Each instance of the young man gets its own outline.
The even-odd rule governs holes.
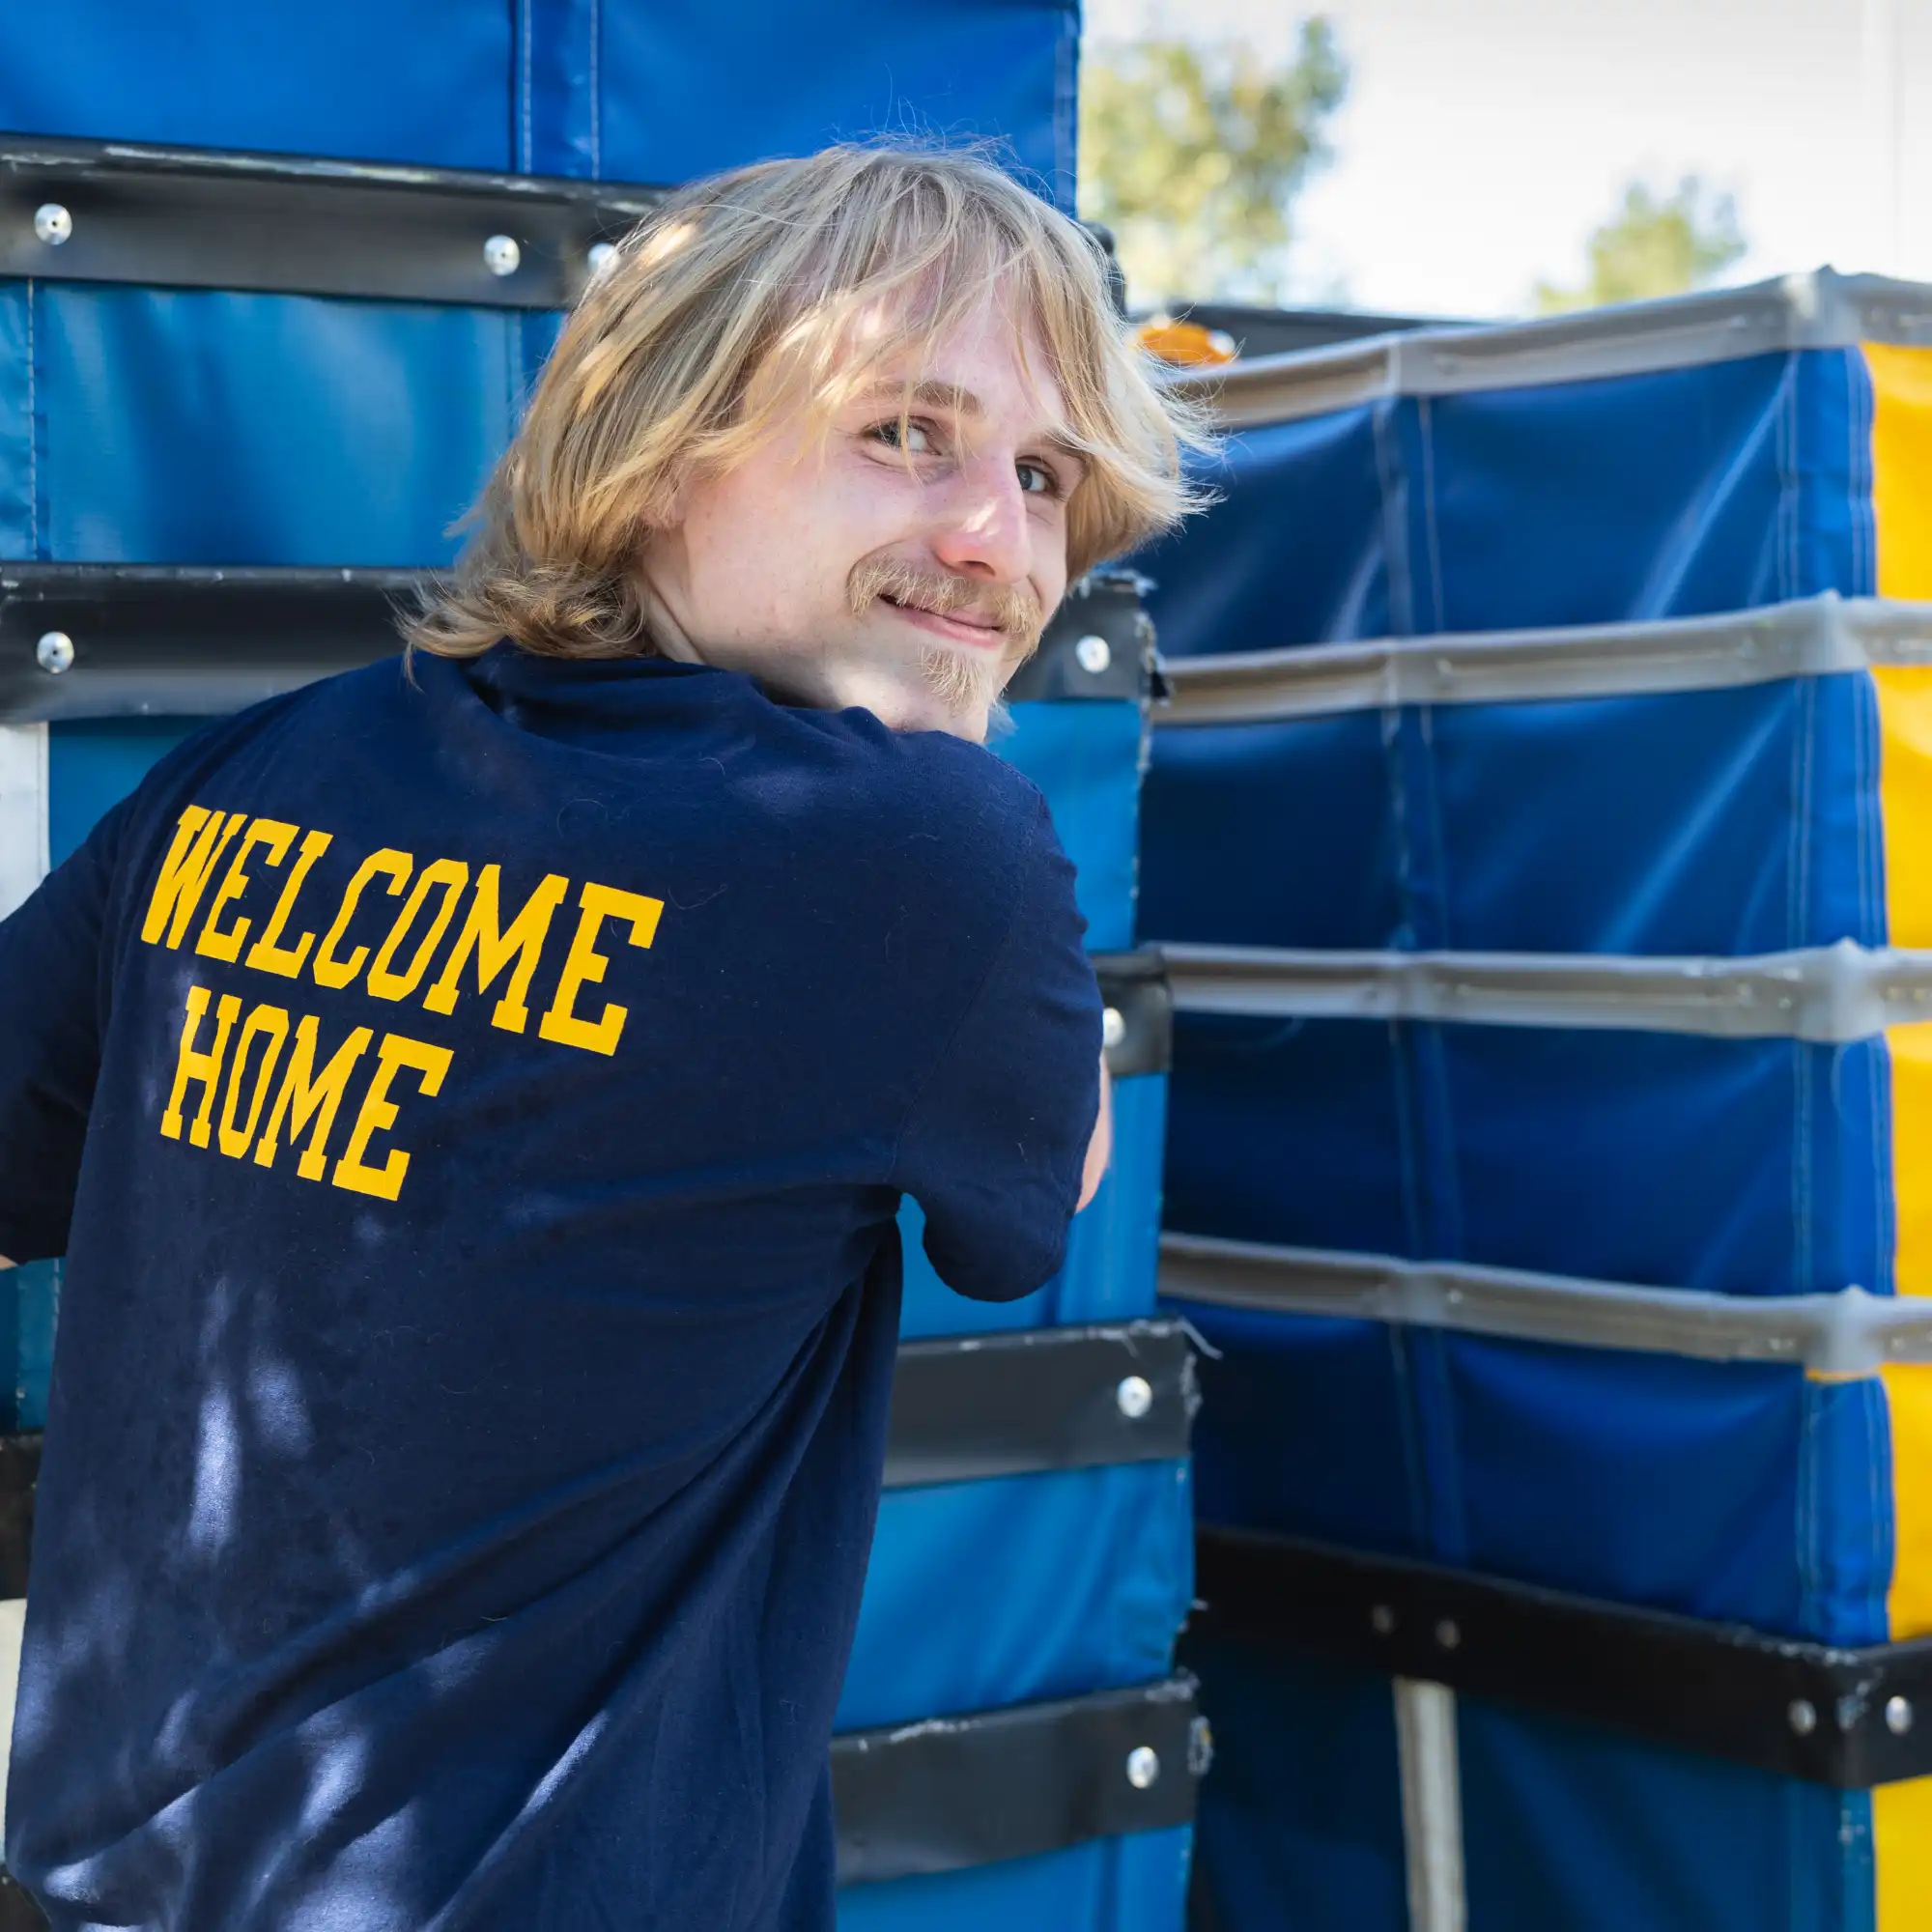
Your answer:
[[[698,184],[642,227],[581,303],[488,490],[463,564],[410,624],[413,653],[238,716],[170,756],[0,932],[0,1252],[68,1258],[14,1751],[8,1859],[59,1928],[369,1932],[825,1932],[834,1909],[827,1745],[873,1523],[897,1324],[899,1195],[922,1202],[934,1266],[962,1294],[1009,1299],[1044,1283],[1106,1156],[1098,1006],[1066,866],[1037,792],[980,746],[997,693],[1077,572],[1156,530],[1183,508],[1175,417],[1123,342],[1094,249],[1074,226],[972,158],[838,150]]]

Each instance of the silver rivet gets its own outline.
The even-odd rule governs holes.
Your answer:
[[[1108,1007],[1103,1009],[1103,1046],[1108,1049],[1118,1048],[1125,1038],[1126,1027],[1124,1016],[1118,1008]]]
[[[1815,1730],[1817,1722],[1817,1713],[1810,1701],[1804,1698],[1797,1698],[1788,1705],[1787,1716],[1790,1727],[1797,1736],[1806,1736]]]
[[[1387,1605],[1377,1605],[1372,1607],[1370,1621],[1376,1634],[1384,1637],[1392,1634],[1396,1627],[1397,1619],[1394,1609]]]
[[[36,658],[42,668],[50,673],[58,674],[68,669],[73,662],[75,653],[72,640],[68,634],[58,631],[51,631],[40,637],[36,648]]]
[[[1157,1753],[1150,1747],[1142,1746],[1134,1748],[1127,1755],[1125,1766],[1127,1779],[1135,1789],[1146,1790],[1155,1782],[1160,1773],[1160,1763]]]
[[[1075,656],[1081,668],[1091,674],[1097,675],[1105,671],[1111,664],[1111,648],[1106,639],[1096,634],[1090,634],[1079,639],[1074,646]]]
[[[1885,1720],[1888,1728],[1893,1735],[1904,1736],[1912,1729],[1915,1714],[1911,1701],[1900,1695],[1894,1695],[1889,1699],[1885,1707]]]
[[[608,242],[597,242],[590,245],[587,252],[587,264],[590,276],[593,280],[602,275],[615,259],[617,252],[615,244]]]
[[[489,238],[484,244],[483,251],[486,266],[491,273],[499,277],[505,277],[515,272],[521,265],[521,248],[516,240],[506,235],[497,234]]]
[[[1137,1420],[1147,1415],[1152,1406],[1153,1392],[1150,1383],[1145,1378],[1134,1374],[1121,1380],[1116,1389],[1117,1404],[1121,1413],[1129,1420]]]
[[[1460,1647],[1463,1636],[1455,1620],[1444,1618],[1437,1623],[1435,1630],[1435,1638],[1438,1647],[1444,1651],[1453,1651]]]
[[[48,203],[37,209],[34,218],[35,233],[42,242],[54,246],[62,245],[71,238],[72,231],[72,219],[69,210],[60,204]]]

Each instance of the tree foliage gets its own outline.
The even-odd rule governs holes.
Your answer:
[[[1081,213],[1113,229],[1134,303],[1209,298],[1280,300],[1293,197],[1312,171],[1330,156],[1325,126],[1345,96],[1349,74],[1328,19],[1318,16],[1303,23],[1294,52],[1287,61],[1271,65],[1243,42],[1204,47],[1176,38],[1089,48],[1083,56],[1081,121]]]
[[[1593,231],[1586,244],[1588,274],[1581,286],[1565,287],[1539,280],[1534,291],[1535,307],[1545,313],[1668,296],[1705,286],[1744,256],[1747,248],[1732,195],[1712,192],[1696,175],[1686,175],[1667,196],[1637,181],[1627,185],[1617,212]]]

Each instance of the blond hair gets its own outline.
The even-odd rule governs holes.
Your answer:
[[[800,398],[826,417],[890,359],[928,349],[996,289],[1033,327],[1064,400],[1069,442],[1087,461],[1066,505],[1069,578],[1167,529],[1196,503],[1180,452],[1209,442],[1200,408],[1161,384],[1111,302],[1105,257],[1092,236],[975,154],[849,146],[714,176],[678,190],[627,236],[580,299],[544,369],[520,429],[463,524],[474,529],[453,572],[433,580],[402,629],[412,645],[448,656],[473,656],[506,637],[534,653],[602,658],[650,651],[638,556],[651,528],[664,526],[686,478],[732,463]]]

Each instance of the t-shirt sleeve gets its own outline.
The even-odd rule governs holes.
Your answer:
[[[1015,875],[1011,923],[975,996],[912,1106],[899,1139],[893,1182],[917,1200],[924,1212],[926,1255],[946,1284],[971,1298],[1007,1301],[1039,1289],[1061,1266],[1098,1106],[1101,1009],[1095,979],[1082,946],[1085,924],[1074,901],[1073,876],[1041,800]]]
[[[83,845],[45,878],[24,903],[0,924],[0,1255],[18,1263],[64,1253],[100,1055],[103,973],[102,946],[125,808],[107,814]]]

